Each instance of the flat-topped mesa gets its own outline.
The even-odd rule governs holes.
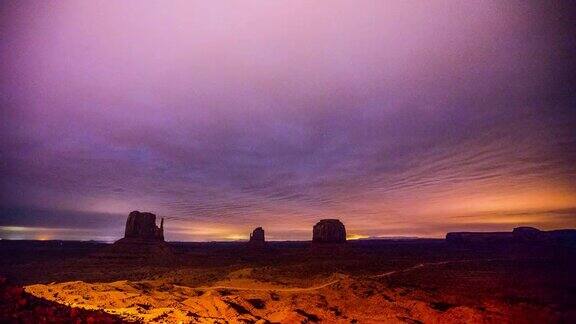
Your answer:
[[[513,236],[511,232],[448,232],[445,239],[449,243],[461,244],[464,243],[488,243],[507,242],[512,241]]]
[[[152,213],[146,212],[133,211],[129,215],[126,223],[125,234],[124,239],[137,239],[149,241],[164,241],[163,228],[163,218],[161,221],[159,228],[156,224],[156,215]]]
[[[533,227],[517,227],[511,232],[455,232],[447,233],[446,240],[449,243],[463,244],[472,243],[511,243],[534,244],[554,244],[576,246],[576,229],[563,229],[559,230],[543,231]]]
[[[265,243],[265,233],[262,227],[257,227],[257,228],[253,230],[254,231],[250,234],[250,238],[249,242],[254,243]]]
[[[324,219],[314,225],[313,230],[313,236],[312,241],[315,243],[342,243],[346,242],[346,232],[344,224],[337,219]]]
[[[522,242],[529,242],[538,240],[542,235],[542,231],[536,228],[532,227],[517,227],[513,229],[512,234],[515,241]]]

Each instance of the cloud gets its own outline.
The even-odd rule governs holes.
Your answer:
[[[173,238],[208,239],[231,237],[263,224],[277,238],[304,238],[317,219],[338,216],[359,235],[434,235],[455,226],[454,213],[470,214],[498,205],[501,218],[526,206],[501,201],[539,201],[533,208],[570,208],[576,206],[576,149],[574,96],[568,83],[573,66],[562,53],[571,49],[564,22],[570,21],[565,10],[540,8],[544,4],[485,2],[481,3],[411,2],[396,4],[366,1],[361,5],[333,1],[330,5],[312,2],[219,4],[199,1],[164,4],[153,2],[61,2],[55,4],[24,3],[3,5],[3,35],[0,91],[4,117],[0,129],[2,204],[6,210],[22,210],[17,214],[2,212],[2,224],[9,226],[31,219],[24,225],[63,227],[60,222],[80,227],[94,219],[110,225],[101,214],[125,215],[133,209],[149,210],[174,219]],[[200,228],[221,229],[213,234],[199,234]]]

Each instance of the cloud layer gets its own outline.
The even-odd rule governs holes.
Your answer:
[[[457,3],[446,1],[388,3],[379,1],[317,3],[313,1],[269,2],[156,1],[90,2],[61,1],[56,3],[12,2],[3,3],[0,49],[2,56],[0,148],[2,152],[0,233],[3,238],[34,238],[41,235],[57,238],[109,239],[121,235],[121,226],[129,210],[149,210],[167,217],[167,238],[174,240],[231,239],[246,236],[250,228],[263,225],[272,239],[308,239],[313,222],[326,217],[342,218],[352,234],[441,236],[450,229],[507,230],[518,224],[552,228],[576,226],[576,124],[572,53],[575,45],[569,24],[573,17],[561,2],[546,3],[508,2]]]

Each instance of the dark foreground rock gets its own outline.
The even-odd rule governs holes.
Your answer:
[[[324,219],[319,222],[313,227],[313,242],[318,243],[342,243],[346,242],[346,232],[344,224],[337,219]]]
[[[9,283],[5,278],[0,276],[0,323],[103,323],[125,323],[126,321],[117,316],[112,315],[101,311],[95,311],[72,307],[45,300],[34,296],[24,291],[22,287]]]

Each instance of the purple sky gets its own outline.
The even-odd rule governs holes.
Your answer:
[[[310,239],[312,225],[321,218],[340,218],[353,238],[368,236],[415,236],[438,237],[452,230],[508,230],[520,224],[549,229],[576,226],[576,118],[574,10],[561,1],[377,1],[3,1],[0,5],[0,238],[115,240],[122,235],[124,221],[131,210],[150,211],[165,217],[168,240],[221,240],[247,238],[252,227],[263,226],[269,239]]]

